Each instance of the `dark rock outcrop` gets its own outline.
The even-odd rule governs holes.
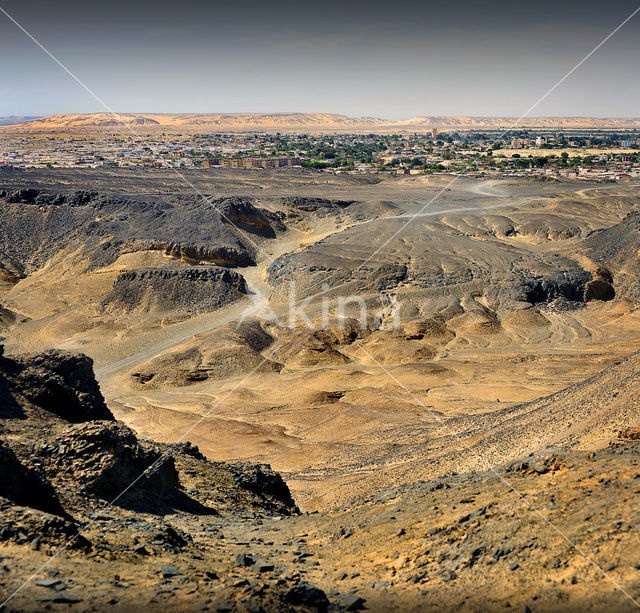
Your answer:
[[[596,278],[612,285],[610,290],[605,283],[599,282],[590,293],[590,299],[609,300],[613,289],[617,297],[637,301],[640,297],[640,212],[636,211],[630,213],[619,223],[607,229],[592,235],[584,241],[590,257],[601,265],[600,269],[596,272]]]
[[[253,264],[253,260],[248,253],[233,247],[222,246],[213,248],[209,246],[197,244],[188,244],[172,242],[173,243],[151,243],[148,247],[152,249],[156,247],[164,251],[166,255],[182,259],[188,262],[198,263],[207,262],[213,263],[223,266],[248,266]]]
[[[288,509],[295,509],[296,506],[288,487],[280,475],[272,470],[270,466],[263,464],[251,464],[241,462],[227,465],[234,477],[234,483],[240,487],[260,496],[276,508],[283,510]]]
[[[109,500],[117,499],[117,503],[121,506],[150,510],[160,503],[172,502],[179,487],[179,482],[173,458],[143,447],[132,430],[118,422],[90,422],[69,427],[45,450],[49,453],[48,472],[52,480],[75,481],[79,492]]]
[[[572,271],[562,274],[541,277],[525,276],[523,282],[523,287],[526,301],[533,304],[550,302],[559,298],[563,298],[570,301],[578,302],[582,302],[585,292],[585,288],[588,282],[589,274],[581,270],[579,271]]]
[[[0,481],[0,498],[5,498],[18,505],[30,507],[46,512],[62,516],[66,515],[52,486],[41,478],[35,471],[23,465],[16,456],[13,450],[5,445],[0,440],[0,473],[2,477]]]
[[[40,193],[37,189],[28,188],[26,189],[22,189],[11,191],[5,194],[5,198],[6,202],[10,203],[14,203],[35,204],[36,200]]]
[[[244,277],[233,271],[219,267],[190,267],[177,269],[157,269],[135,270],[119,275],[112,290],[103,300],[103,306],[128,311],[137,309],[165,311],[200,312],[209,312],[239,299],[248,292]]]
[[[20,397],[24,398],[32,405],[59,416],[68,421],[75,422],[94,420],[114,420],[113,415],[107,407],[93,372],[93,362],[90,357],[56,350],[52,350],[35,356],[10,358],[0,355],[0,395],[4,389],[5,402],[2,416],[6,415],[7,405],[11,403],[16,407]]]
[[[596,300],[606,301],[611,300],[615,297],[615,291],[610,282],[602,278],[596,278],[585,285],[584,298],[585,302]]]
[[[249,199],[236,197],[223,199],[171,197],[159,198],[122,196],[83,190],[66,193],[47,192],[36,189],[20,189],[6,192],[0,199],[0,267],[10,271],[16,267],[28,273],[39,268],[62,250],[79,250],[85,256],[90,269],[111,264],[124,252],[140,249],[160,249],[171,255],[232,266],[246,266],[255,263],[256,245],[250,234],[269,239],[285,227],[273,215],[253,205]]]
[[[266,238],[274,238],[276,234],[272,225],[275,221],[267,215],[266,212],[254,206],[250,199],[235,196],[212,201],[212,204],[222,213],[224,220],[230,222],[246,231],[257,234]]]
[[[16,314],[10,310],[0,305],[0,329],[9,326],[15,322],[16,318]]]
[[[302,211],[313,212],[323,208],[330,209],[343,209],[357,202],[353,200],[339,200],[313,197],[290,196],[281,198],[280,202],[285,205]]]
[[[43,545],[50,545],[52,553],[58,551],[62,545],[67,549],[87,548],[90,543],[79,533],[79,529],[73,521],[56,513],[51,513],[28,506],[19,505],[8,499],[0,496],[0,542],[7,541],[12,541],[20,545],[29,545],[31,549],[39,549]]]

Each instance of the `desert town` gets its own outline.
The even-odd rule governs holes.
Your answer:
[[[109,167],[140,168],[211,169],[220,168],[258,169],[300,166],[330,173],[369,174],[469,174],[477,176],[506,175],[520,176],[535,175],[593,180],[623,181],[640,176],[640,137],[636,129],[625,132],[575,129],[567,130],[529,130],[465,132],[438,132],[435,128],[428,132],[405,134],[319,134],[219,133],[175,135],[103,133],[98,135],[66,134],[40,136],[0,133],[0,166],[18,168],[94,168]]]

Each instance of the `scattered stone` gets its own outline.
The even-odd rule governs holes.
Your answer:
[[[241,553],[236,556],[235,565],[241,567],[247,567],[252,566],[255,562],[254,558],[250,555]]]
[[[161,575],[165,578],[169,578],[181,575],[180,571],[174,566],[168,565],[163,565],[161,569]]]
[[[59,579],[43,579],[41,580],[35,580],[33,584],[43,587],[51,588],[55,588],[63,582]]]
[[[328,611],[329,601],[325,593],[320,589],[305,582],[300,582],[284,594],[282,598],[287,603],[296,606],[305,606],[313,608],[323,613]]]
[[[350,593],[339,596],[346,611],[355,611],[363,609],[365,604],[365,600],[354,594]]]
[[[57,594],[53,596],[49,599],[51,602],[63,604],[73,604],[77,603],[82,602],[82,598],[68,593],[69,594]]]

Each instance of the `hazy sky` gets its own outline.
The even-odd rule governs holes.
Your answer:
[[[113,0],[106,2],[0,0],[0,5],[111,107],[122,112],[202,112],[281,111],[330,112],[391,118],[446,114],[519,116],[640,5],[640,0],[580,1],[569,0],[505,1],[496,2],[377,0],[361,1],[198,1],[144,2]],[[640,12],[629,23],[531,114],[538,115],[640,116]],[[100,111],[104,110],[10,21],[0,13],[0,115],[33,115]]]

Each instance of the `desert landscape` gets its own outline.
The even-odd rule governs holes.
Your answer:
[[[24,501],[31,486],[8,492],[5,585],[36,570],[44,555],[74,533],[69,515],[79,510],[96,520],[53,565],[66,579],[39,579],[23,588],[14,602],[64,602],[98,610],[107,602],[128,611],[150,601],[190,610],[196,601],[242,610],[288,608],[450,609],[522,607],[597,610],[605,600],[624,610],[636,606],[614,583],[638,595],[635,520],[624,510],[637,466],[639,313],[637,305],[639,232],[636,184],[507,178],[350,176],[294,168],[259,172],[228,169],[186,172],[197,193],[185,191],[182,178],[167,170],[5,170],[2,175],[1,271],[5,388],[21,417],[8,413],[3,420],[9,452],[49,491],[49,503]],[[100,504],[128,485],[120,461],[142,469],[166,450],[162,476],[100,515]],[[79,454],[78,474],[100,465],[97,489],[65,490],[55,469],[56,449]],[[578,538],[596,565],[570,547],[581,529],[575,513],[592,517],[589,533]],[[168,548],[145,531],[176,529],[183,540]],[[82,586],[97,585],[105,563],[121,578],[88,595]],[[620,523],[615,552],[593,540]],[[24,382],[34,368],[55,374],[36,377],[44,391],[33,394]],[[29,427],[48,433],[38,452],[27,442]],[[521,548],[500,548],[502,531],[517,533]],[[58,386],[78,401],[47,404]],[[210,539],[231,531],[235,534],[216,544],[213,570]],[[67,364],[79,353],[91,357],[80,370]],[[90,570],[79,573],[77,564],[89,547]],[[48,597],[59,581],[76,589]],[[225,486],[228,470],[235,475],[238,493]],[[108,451],[116,439],[125,456]],[[560,568],[551,580],[540,568]]]
[[[434,206],[421,210],[446,183],[444,179],[421,177],[380,181],[336,180],[334,185],[317,185],[314,173],[291,172],[286,196],[278,184],[282,174],[256,178],[229,172],[227,185],[197,184],[209,201],[170,193],[176,178],[164,174],[166,193],[145,194],[143,177],[131,177],[130,196],[110,192],[102,172],[84,175],[85,191],[50,192],[7,190],[7,199],[34,200],[5,205],[15,216],[2,243],[6,275],[15,275],[1,303],[16,321],[4,340],[7,352],[40,352],[53,347],[91,355],[101,387],[115,415],[147,438],[171,442],[180,430],[206,413],[189,437],[211,459],[265,461],[285,476],[299,504],[308,510],[321,510],[370,489],[394,486],[411,474],[420,478],[440,476],[454,467],[477,468],[475,459],[452,447],[449,428],[459,435],[490,439],[488,428],[499,427],[499,447],[482,452],[500,462],[533,452],[529,435],[516,436],[513,425],[520,404],[551,393],[599,371],[637,347],[634,271],[611,266],[610,244],[626,244],[633,231],[634,186],[600,185],[579,189],[569,183],[459,180]],[[574,423],[571,442],[596,443],[627,423],[621,421],[584,432]],[[563,443],[569,429],[547,417],[534,442]],[[290,281],[295,281],[295,301],[311,300],[304,311],[314,329],[301,320],[290,323]],[[368,307],[368,321],[362,321],[359,304],[338,305],[339,296],[359,296]],[[541,415],[527,411],[517,419],[531,432]],[[409,221],[401,240],[369,256]],[[328,305],[329,326],[322,327],[322,303]],[[616,233],[615,243],[600,237],[601,231]],[[37,204],[47,199],[68,200],[51,206]],[[386,330],[385,322],[396,315],[399,324]]]
[[[98,2],[4,0],[0,6],[0,511],[0,613],[344,613],[628,613],[640,609],[640,83],[640,6],[635,2],[436,2],[411,0],[352,2]]]

